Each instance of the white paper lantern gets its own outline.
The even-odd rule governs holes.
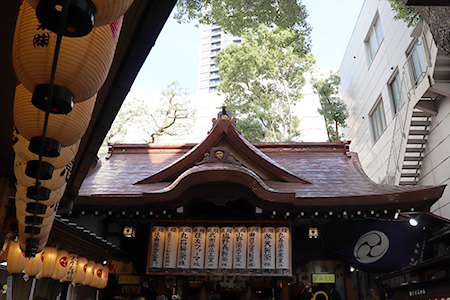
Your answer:
[[[212,226],[207,228],[206,244],[205,265],[205,269],[218,269],[219,252],[220,236],[220,228],[215,226]]]
[[[25,274],[26,274],[30,276],[35,276],[39,274],[41,272],[43,263],[43,259],[42,255],[43,251],[37,253],[35,257],[25,259],[28,261],[26,261]]]
[[[76,276],[78,264],[78,255],[74,253],[69,253],[68,259],[67,268],[65,275],[62,279],[62,281],[65,281],[70,282],[74,280]]]
[[[67,184],[67,182],[70,178],[71,173],[72,171],[73,163],[70,164],[62,168],[54,170],[52,174],[52,178],[47,180],[40,180],[42,186],[51,190],[52,191],[59,189]],[[31,177],[26,174],[27,164],[21,162],[15,159],[14,164],[14,173],[16,177],[17,181],[20,185],[28,187],[36,185],[36,179]]]
[[[261,267],[261,228],[256,226],[253,226],[248,228],[248,242],[247,269],[252,270],[259,270]]]
[[[177,258],[177,268],[182,269],[189,269],[190,265],[191,252],[192,236],[192,228],[187,226],[181,226],[179,232],[179,238]]]
[[[275,243],[276,245],[275,236],[275,228],[273,227],[263,227],[262,230],[262,269],[265,270],[271,270],[275,269]]]
[[[26,259],[23,253],[20,248],[19,243],[14,241],[10,241],[9,246],[7,258],[7,271],[12,274],[17,274],[21,273],[24,269],[26,265]]]
[[[166,269],[172,269],[176,268],[177,251],[178,239],[178,234],[179,230],[178,227],[171,226],[166,228],[165,245],[164,249],[163,268]]]
[[[95,268],[96,264],[95,261],[91,260],[88,260],[88,262],[86,266],[86,272],[85,278],[82,283],[84,285],[89,286],[92,282],[94,278],[95,272]]]
[[[86,275],[86,271],[88,262],[88,259],[84,257],[80,256],[79,255],[78,260],[77,269],[75,277],[73,280],[73,282],[77,284],[81,284],[84,280]]]
[[[232,227],[223,227],[221,228],[220,237],[220,241],[219,264],[219,268],[224,269],[232,269],[233,257],[233,247],[234,235],[234,231]]]
[[[95,271],[94,274],[93,279],[90,285],[92,287],[97,288],[100,286],[102,275],[103,269],[103,265],[99,263],[96,263],[95,267]]]
[[[52,279],[56,280],[60,280],[65,276],[67,268],[69,254],[67,250],[63,249],[58,249],[58,250],[55,267],[54,271],[51,277]]]
[[[25,164],[31,160],[39,160],[39,156],[33,153],[28,149],[30,142],[21,135],[17,130],[13,130],[13,147],[15,154],[15,159]],[[59,169],[64,167],[68,164],[74,159],[79,147],[80,140],[72,145],[62,148],[59,157],[47,157],[43,156],[42,160],[49,163],[53,165],[55,169]]]
[[[202,226],[196,226],[198,227],[194,227],[193,232],[192,248],[191,255],[191,269],[197,270],[198,269],[202,269],[204,268],[205,256],[205,250],[206,232],[206,228]]]
[[[163,253],[165,241],[165,231],[164,227],[159,226],[155,226],[154,228],[153,226],[152,239],[150,261],[150,268],[158,268],[158,269],[162,268],[163,258]]]
[[[234,237],[234,245],[233,264],[233,268],[239,270],[246,269],[247,265],[246,263],[247,253],[247,228],[242,226],[241,227],[237,227],[235,228]]]
[[[55,268],[56,263],[57,253],[58,252],[57,248],[50,246],[46,246],[41,254],[43,259],[42,269],[40,273],[41,277],[47,278],[51,277]]]
[[[44,204],[48,206],[51,206],[59,202],[64,194],[65,188],[66,188],[66,184],[63,185],[63,186],[57,189],[50,192],[50,195],[48,200],[39,200],[39,202]],[[16,183],[16,199],[20,199],[21,201],[25,203],[32,202],[36,202],[36,200],[28,198],[27,195],[27,187],[19,183]]]
[[[61,143],[62,147],[65,148],[78,143],[86,131],[94,108],[97,94],[81,103],[75,103],[71,112],[67,114],[50,114],[48,120],[48,125],[46,137],[54,139]],[[21,83],[16,88],[13,113],[14,117],[14,122],[18,132],[29,142],[34,137],[42,137],[45,118],[45,112],[37,108],[31,103],[32,93],[27,90]]]
[[[288,227],[277,227],[276,230],[276,270],[290,270],[290,233]]]
[[[91,33],[83,37],[75,38],[63,38],[60,51],[55,81],[55,85],[69,90],[73,95],[74,102],[80,102],[88,99],[98,92],[105,80],[110,68],[115,51],[115,47],[121,27],[122,17],[110,24],[93,29]],[[57,37],[54,32],[43,28],[36,16],[36,11],[24,0],[19,11],[14,35],[12,56],[14,69],[18,78],[29,91],[34,91],[36,86],[42,84],[48,84],[50,79]],[[19,129],[20,134],[26,135]]]
[[[96,288],[100,289],[104,289],[106,286],[108,281],[109,273],[109,267],[105,265],[103,265],[103,269],[102,274],[101,281],[98,287]]]

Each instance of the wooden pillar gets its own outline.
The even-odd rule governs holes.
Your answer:
[[[289,284],[288,286],[289,279],[287,278],[282,278],[282,300],[289,300]]]
[[[164,277],[160,277],[158,283],[158,295],[165,295],[166,287],[165,283],[165,279]]]
[[[9,202],[9,178],[7,177],[0,177],[0,229],[5,229],[3,227],[5,220],[8,202]]]
[[[353,289],[352,278],[350,270],[350,266],[346,264],[344,264],[344,279],[346,295],[343,297],[341,298],[346,299],[354,299],[353,296]]]

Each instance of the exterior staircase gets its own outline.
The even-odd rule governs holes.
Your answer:
[[[406,150],[401,172],[399,185],[416,185],[418,181],[428,135],[431,121],[431,114],[417,108],[414,108],[412,115],[411,122],[407,139]]]

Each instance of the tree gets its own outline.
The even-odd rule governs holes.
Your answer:
[[[394,12],[395,14],[394,19],[397,20],[401,20],[408,24],[406,25],[409,27],[414,27],[418,25],[420,23],[424,21],[422,14],[415,9],[414,6],[407,6],[403,3],[399,1],[395,0],[387,0],[390,4],[391,8]]]
[[[318,95],[321,107],[317,111],[323,116],[325,123],[329,141],[339,141],[341,137],[339,133],[339,127],[345,127],[346,125],[345,121],[348,117],[348,112],[346,104],[341,99],[336,96],[338,92],[338,88],[341,78],[335,73],[330,73],[330,76],[321,80],[312,78],[312,82],[314,93]]]
[[[195,122],[195,110],[190,105],[190,100],[186,100],[187,92],[176,82],[171,82],[162,93],[163,97],[159,101],[159,107],[151,113],[145,114],[140,121],[140,128],[146,133],[149,139],[145,140],[150,143],[157,143],[160,136],[164,135],[175,136],[180,136],[189,133]]]
[[[216,63],[219,67],[220,83],[218,87],[219,92],[225,94],[225,105],[239,120],[238,127],[247,140],[253,142],[264,141],[268,142],[291,141],[300,135],[298,127],[300,120],[293,114],[293,107],[302,97],[301,90],[305,83],[304,73],[310,69],[314,61],[309,49],[308,37],[297,32],[276,27],[270,28],[261,24],[257,30],[247,30],[243,36],[242,45],[233,44],[221,50],[216,57]]]
[[[122,142],[128,133],[128,129],[131,127],[139,128],[147,134],[147,138],[143,141],[151,143],[157,143],[160,136],[165,135],[177,136],[189,133],[195,121],[195,110],[190,105],[190,100],[186,100],[187,92],[175,81],[167,85],[166,89],[162,92],[162,96],[157,103],[152,103],[152,107],[148,106],[145,101],[135,98],[131,101],[125,102],[116,117],[105,139],[105,143],[118,143]]]
[[[119,143],[123,142],[124,138],[128,134],[128,130],[130,125],[135,124],[138,117],[146,112],[146,106],[143,100],[135,98],[132,102],[126,101],[121,108],[114,121],[104,140],[104,144],[115,143]]]
[[[198,20],[202,24],[211,24],[215,21],[226,32],[235,35],[240,35],[246,29],[257,29],[260,24],[268,26],[275,25],[281,28],[288,29],[292,29],[301,32],[309,33],[310,29],[306,19],[308,15],[305,6],[301,4],[301,0],[264,0],[254,1],[232,0],[178,0],[176,8],[175,19],[181,23],[193,20]]]

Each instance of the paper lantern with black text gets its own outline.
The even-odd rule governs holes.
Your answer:
[[[52,106],[52,113],[66,113],[71,103],[84,101],[96,94],[104,82],[109,71],[114,54],[116,45],[122,22],[122,17],[109,24],[93,29],[91,33],[83,37],[75,38],[63,38],[59,54],[57,70],[54,84],[57,89],[64,92],[55,92],[51,104],[62,105],[57,107]],[[24,0],[20,8],[14,35],[12,56],[14,69],[18,78],[25,87],[36,96],[42,94],[39,99],[33,98],[33,103],[39,107],[45,107],[48,85],[50,80],[57,35],[43,26],[36,17],[36,11]],[[61,94],[65,95],[60,98],[55,97]],[[19,128],[19,132],[25,136],[23,132]]]
[[[38,160],[39,156],[30,151],[29,148],[30,142],[21,135],[17,130],[13,130],[13,139],[12,143],[15,154],[15,159],[16,159],[26,164],[29,160]],[[42,160],[51,164],[57,169],[64,167],[71,162],[74,158],[79,148],[80,140],[72,145],[62,148],[59,156],[55,157],[47,157],[43,156]]]

